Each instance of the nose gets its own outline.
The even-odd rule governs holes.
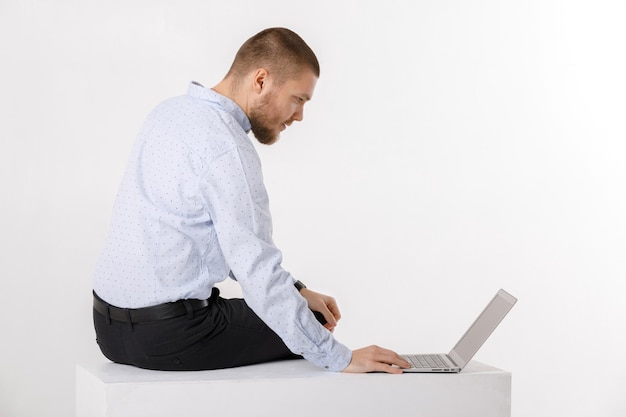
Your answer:
[[[302,121],[304,116],[304,110],[302,105],[301,108],[300,106],[293,115],[292,118],[292,120],[298,121]]]

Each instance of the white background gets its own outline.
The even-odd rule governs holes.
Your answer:
[[[64,417],[74,415],[74,363],[100,357],[91,324],[91,272],[106,235],[113,200],[135,135],[147,112],[162,99],[184,93],[191,79],[212,87],[224,76],[240,43],[266,26],[287,26],[301,34],[317,53],[323,69],[314,100],[306,106],[304,122],[287,129],[277,146],[259,147],[274,217],[276,242],[284,253],[284,266],[310,287],[336,296],[344,316],[335,336],[353,348],[375,343],[403,352],[448,350],[499,287],[505,288],[521,300],[475,358],[513,372],[513,416],[626,416],[626,365],[604,361],[624,357],[626,310],[623,300],[626,276],[626,56],[626,7],[623,1],[487,1],[318,1],[304,4],[286,0],[248,1],[58,1],[0,0],[0,254],[0,417]],[[557,365],[544,367],[546,358]]]

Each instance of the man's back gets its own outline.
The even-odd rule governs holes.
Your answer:
[[[190,84],[189,94],[170,99],[157,106],[148,117],[139,134],[130,158],[115,204],[110,234],[94,275],[94,289],[102,298],[115,305],[130,308],[137,308],[189,298],[207,299],[214,284],[226,278],[229,273],[206,202],[203,187],[210,170],[226,152],[236,152],[245,163],[244,174],[250,178],[260,178],[260,165],[257,154],[246,133],[247,119],[241,110],[230,100],[196,84]],[[238,180],[239,168],[222,167],[220,183],[231,184]],[[252,183],[260,188],[255,193],[261,196],[265,194],[262,183]]]

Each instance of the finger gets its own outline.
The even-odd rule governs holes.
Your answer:
[[[368,361],[364,366],[363,372],[381,372],[393,374],[398,374],[402,373],[402,369],[398,367],[390,365],[390,364],[384,361],[378,361],[372,360],[374,361]]]
[[[326,321],[325,327],[326,326],[330,326],[328,327],[332,328],[336,327],[337,323],[337,320],[333,314],[328,310],[327,310],[323,312],[324,317]]]
[[[390,365],[394,365],[401,368],[410,368],[411,364],[405,359],[399,355],[394,352],[392,352],[392,356],[388,357],[385,361],[386,363]]]
[[[389,364],[381,363],[377,363],[375,371],[388,373],[391,374],[401,374],[403,373],[401,368],[390,366]]]
[[[323,311],[315,311],[314,313],[319,322],[325,326],[328,330],[337,326],[337,321],[335,317],[328,308],[319,308]]]
[[[327,304],[327,307],[332,315],[333,315],[336,321],[340,320],[341,318],[341,314],[338,306],[334,299],[333,299],[331,303]]]
[[[393,365],[397,366],[401,368],[407,368],[411,367],[410,363],[395,352],[387,349],[382,348],[378,348],[374,357],[375,360],[385,363],[391,366]]]

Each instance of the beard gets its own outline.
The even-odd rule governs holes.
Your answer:
[[[278,141],[280,133],[275,127],[280,125],[279,120],[271,115],[277,113],[273,104],[274,94],[266,96],[259,102],[259,104],[251,108],[249,118],[251,125],[251,129],[256,139],[262,144],[269,145],[276,143]]]

